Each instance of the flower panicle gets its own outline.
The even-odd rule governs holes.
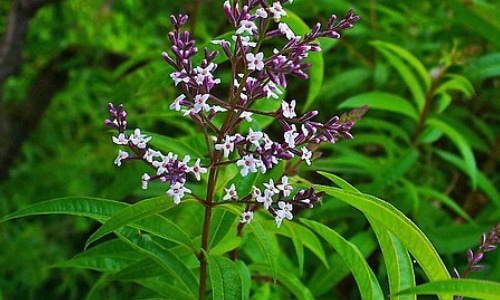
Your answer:
[[[309,53],[322,51],[317,38],[323,37],[339,39],[341,31],[351,29],[359,19],[352,9],[340,20],[333,14],[325,27],[318,23],[302,36],[297,35],[287,23],[287,11],[283,8],[294,0],[234,0],[224,2],[222,8],[229,22],[235,29],[231,38],[211,41],[219,50],[212,51],[207,47],[200,51],[190,33],[183,29],[188,21],[188,16],[183,14],[169,16],[173,29],[167,34],[172,47],[162,53],[163,60],[175,70],[169,75],[175,85],[182,91],[168,107],[191,119],[204,135],[209,162],[202,166],[200,157],[193,166],[188,155],[181,159],[173,153],[164,154],[152,148],[149,143],[152,138],[135,129],[133,133],[127,132],[126,114],[122,104],[116,108],[110,103],[110,119],[106,120],[107,125],[119,133],[111,139],[114,143],[129,149],[120,151],[114,163],[119,167],[123,161],[142,160],[155,171],[142,176],[142,187],[147,189],[149,182],[156,181],[168,184],[167,193],[177,205],[186,194],[190,194],[201,202],[205,201],[204,197],[194,195],[186,185],[190,175],[199,181],[209,168],[220,168],[229,164],[236,164],[242,177],[258,172],[265,173],[281,162],[295,160],[299,164],[290,164],[296,167],[303,162],[310,166],[315,158],[314,152],[320,143],[335,143],[341,138],[352,139],[351,129],[367,111],[368,106],[353,110],[347,114],[332,117],[325,122],[316,121],[319,112],[314,110],[298,114],[295,107],[301,102],[297,99],[284,100],[284,91],[291,77],[307,79],[311,63],[307,60]],[[227,193],[221,201],[236,201],[247,203],[239,221],[244,225],[252,220],[254,210],[260,206],[271,213],[279,227],[284,219],[292,220],[294,207],[313,208],[323,195],[312,187],[292,194],[294,190],[285,174],[294,174],[294,169],[285,172],[280,178],[280,183],[268,182],[262,192],[256,186],[251,193],[239,198],[237,187],[233,184],[223,190]],[[282,129],[281,135],[273,136],[252,126],[255,115],[277,119]],[[221,80],[217,75],[219,55],[226,55],[232,70],[227,94],[219,95]],[[256,110],[254,104],[259,101],[281,101],[281,106],[276,110]],[[271,38],[280,41],[282,46],[271,49],[261,46]],[[247,132],[237,132],[243,122],[251,123]],[[201,56],[201,60],[193,58]]]

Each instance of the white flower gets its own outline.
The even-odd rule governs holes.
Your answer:
[[[125,134],[124,133],[120,133],[117,138],[113,136],[112,139],[115,144],[122,145],[126,145],[128,144],[128,140]]]
[[[195,72],[196,70],[196,82],[200,85],[202,85],[204,81],[204,80],[207,76],[209,79],[213,79],[213,76],[212,71],[216,70],[217,64],[211,63],[206,67],[204,68],[200,67],[196,67]],[[216,80],[215,83],[220,83],[220,80]]]
[[[264,8],[260,8],[256,10],[255,15],[258,17],[260,17],[264,19],[267,18],[268,15],[265,9]]]
[[[285,11],[279,2],[274,2],[272,6],[268,9],[271,14],[273,14],[273,18],[275,22],[279,22],[282,16],[286,16],[287,15]]]
[[[201,179],[201,173],[207,173],[207,168],[201,167],[200,164],[200,158],[198,158],[195,163],[195,165],[191,167],[187,167],[186,172],[192,172],[195,176],[198,181],[202,180]]]
[[[255,55],[252,53],[247,53],[246,56],[247,62],[247,66],[249,70],[262,70],[264,67],[263,56],[263,52],[260,52]]]
[[[243,158],[237,161],[237,165],[242,167],[242,169],[240,171],[241,175],[245,177],[248,173],[249,171],[253,173],[257,172],[256,166],[259,161],[254,159],[252,155],[245,155]]]
[[[201,95],[199,94],[195,96],[193,110],[196,113],[200,112],[202,109],[206,111],[208,111],[210,110],[210,106],[205,102],[208,100],[209,96],[209,94],[205,94]]]
[[[293,99],[289,105],[286,101],[282,100],[282,104],[283,116],[286,118],[294,118],[296,115],[295,111],[296,101],[294,100]]]
[[[191,190],[186,188],[181,182],[177,182],[169,187],[171,188],[166,192],[168,196],[172,197],[175,204],[179,204],[182,198],[184,197],[185,193],[191,193]]]
[[[231,44],[231,43],[223,39],[219,39],[221,40],[211,40],[211,43],[215,45],[221,45],[226,44],[228,46],[232,45]]]
[[[261,193],[260,189],[255,186],[254,184],[252,187],[252,198],[255,199],[261,195]]]
[[[306,165],[311,165],[312,152],[307,148],[304,145],[301,149],[303,153],[301,157],[301,159],[305,161],[308,164]]]
[[[223,156],[227,158],[228,157],[230,153],[234,151],[234,143],[235,137],[229,136],[229,135],[225,137],[224,143],[220,144],[215,144],[215,149],[221,151],[219,150],[223,150]]]
[[[256,198],[256,201],[260,203],[263,203],[263,207],[267,210],[272,204],[273,203],[272,196],[274,196],[273,192],[270,192],[272,191],[266,189],[264,192],[264,195],[260,195],[260,196]]]
[[[280,210],[276,211],[275,221],[277,226],[277,228],[281,228],[280,227],[284,218],[284,212],[283,210]]]
[[[271,81],[269,81],[264,87],[263,89],[266,94],[267,99],[268,98],[273,97],[271,98],[277,99],[280,97],[278,96],[283,94],[283,93],[276,85],[276,84]]]
[[[174,81],[175,86],[176,86],[181,82],[188,83],[190,79],[184,68],[183,70],[171,73],[170,76]]]
[[[280,191],[284,191],[283,192],[284,197],[288,197],[293,189],[292,184],[291,186],[288,182],[288,178],[287,176],[283,176],[282,179],[282,183],[277,185],[277,187]]]
[[[130,137],[130,141],[139,148],[141,149],[145,149],[147,144],[151,139],[151,137],[147,137],[141,133],[139,128],[138,127]]]
[[[223,200],[227,200],[231,199],[236,201],[238,198],[237,191],[236,191],[234,183],[228,188],[224,188],[226,194],[223,198]]]
[[[254,215],[253,211],[246,211],[242,213],[240,217],[240,223],[245,224],[246,224],[250,223],[254,216]]]
[[[120,150],[119,151],[118,157],[114,160],[114,164],[118,166],[119,167],[121,166],[121,162],[122,160],[127,158],[128,156],[129,158],[129,154],[127,152]]]
[[[271,194],[275,194],[279,193],[279,189],[277,188],[276,187],[274,183],[273,179],[270,179],[269,183],[264,183],[264,185],[266,188],[266,190],[268,190],[273,193]]]
[[[295,146],[295,139],[299,134],[296,130],[295,124],[292,124],[292,129],[288,131],[285,132],[284,135],[285,142],[290,146],[288,147],[294,148]]]
[[[241,34],[245,32],[251,35],[252,35],[254,30],[257,31],[257,27],[254,22],[246,20],[242,20],[241,22],[240,20],[240,27],[236,30],[236,34]]]
[[[263,137],[264,145],[264,149],[267,150],[271,149],[271,147],[272,147],[274,143],[266,133],[264,133]]]
[[[142,189],[147,189],[150,178],[150,176],[146,173],[144,173],[142,177]]]
[[[293,216],[292,212],[293,207],[291,203],[288,203],[283,201],[279,201],[278,204],[280,210],[284,212],[284,217],[289,220],[292,220]]]
[[[171,110],[180,111],[181,107],[180,102],[184,100],[187,97],[183,94],[182,94],[178,96],[169,107]]]
[[[247,141],[249,141],[257,147],[261,146],[260,145],[260,139],[262,139],[263,135],[264,134],[260,131],[258,131],[254,132],[252,128],[249,128],[249,133],[246,138]]]
[[[251,122],[253,121],[252,117],[253,113],[246,111],[245,111],[241,113],[239,117],[242,118],[244,118],[247,122]]]
[[[156,151],[150,148],[148,148],[144,154],[143,157],[145,160],[151,163],[152,163],[154,158],[157,157],[162,157],[162,155],[160,151]]]
[[[255,42],[251,42],[250,39],[252,37],[248,36],[240,36],[239,35],[242,46],[251,47],[256,47],[257,43]],[[234,35],[233,37],[232,35],[233,40],[236,42],[238,36]]]
[[[283,22],[279,23],[278,27],[281,33],[289,40],[290,40],[295,37],[295,35],[294,33],[286,23],[281,23]]]

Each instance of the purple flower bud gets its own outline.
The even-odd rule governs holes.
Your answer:
[[[319,114],[320,113],[316,110],[313,110],[301,116],[300,119],[301,122],[305,122],[308,121]],[[313,131],[313,129],[308,127],[307,123],[304,123],[304,124],[309,131]],[[308,125],[311,127],[313,127],[310,124]]]

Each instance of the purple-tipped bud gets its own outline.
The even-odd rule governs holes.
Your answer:
[[[316,110],[313,110],[301,116],[300,119],[301,122],[305,122],[308,121],[318,115],[320,113]],[[308,128],[306,123],[305,125],[306,127],[309,131],[313,131]]]
[[[163,52],[162,51],[162,56],[163,58],[167,63],[175,68],[176,66],[175,62],[173,60],[168,54],[169,53]]]
[[[458,279],[461,278],[460,275],[459,271],[455,268],[454,268],[452,273],[453,277]]]
[[[335,23],[337,19],[337,16],[333,14],[332,15],[327,25],[328,30],[329,29],[333,28]]]

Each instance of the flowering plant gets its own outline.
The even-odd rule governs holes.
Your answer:
[[[186,15],[170,16],[173,29],[168,36],[172,47],[161,55],[171,69],[170,78],[179,92],[168,104],[172,112],[192,122],[200,138],[192,140],[190,145],[136,128],[128,130],[128,116],[123,105],[109,104],[110,118],[104,122],[113,130],[112,142],[120,147],[114,162],[117,167],[139,160],[147,169],[141,176],[142,190],[161,190],[160,196],[129,204],[113,200],[82,197],[57,199],[35,204],[5,217],[1,221],[32,215],[63,213],[89,217],[104,224],[86,241],[87,250],[62,265],[103,271],[105,275],[89,293],[88,298],[95,296],[100,287],[111,281],[132,281],[147,289],[146,296],[170,299],[222,298],[237,299],[272,297],[311,299],[322,296],[351,271],[362,299],[380,299],[389,293],[394,296],[434,293],[443,298],[455,295],[457,290],[464,296],[495,295],[498,284],[451,278],[450,274],[429,240],[415,224],[391,204],[360,191],[333,174],[320,173],[340,188],[308,183],[299,173],[302,164],[311,165],[322,154],[316,151],[321,144],[334,144],[341,138],[352,139],[351,130],[367,110],[367,105],[340,116],[321,116],[317,110],[299,112],[304,102],[285,94],[291,78],[307,79],[312,66],[310,57],[321,50],[319,39],[338,39],[342,31],[352,28],[359,19],[351,9],[340,21],[333,14],[324,25],[318,24],[299,35],[288,18],[293,14],[285,8],[294,1],[234,0],[224,2],[223,10],[232,27],[231,33],[213,40],[201,52],[189,32],[182,30],[189,20]],[[310,219],[296,217],[298,213],[312,208],[327,196],[362,211],[370,225],[362,244],[354,237],[349,241],[332,228]],[[471,272],[481,268],[477,264],[498,242],[498,227],[482,238],[478,252],[468,251],[469,263],[462,276],[455,270],[455,277],[465,278]],[[380,284],[366,259],[377,240],[380,246],[387,275],[387,284]],[[314,274],[304,274],[305,248],[313,254]],[[290,239],[294,254],[284,253],[279,242],[282,235]],[[416,286],[415,273],[423,273],[431,283]],[[109,233],[114,233],[118,238],[88,247]],[[324,249],[329,245],[337,253],[327,257]],[[322,272],[328,268],[335,268],[334,272]],[[220,76],[222,68],[229,76]],[[300,277],[310,277],[309,283]],[[270,127],[274,120],[277,128]]]

